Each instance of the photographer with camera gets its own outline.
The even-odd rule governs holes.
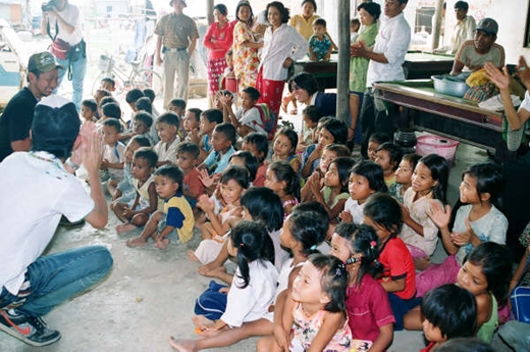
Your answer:
[[[86,71],[87,60],[86,59],[86,45],[81,31],[82,25],[82,16],[78,7],[68,3],[68,0],[52,0],[42,5],[43,17],[42,15],[41,30],[42,34],[48,34],[53,41],[49,51],[56,57],[58,63],[65,68],[59,70],[59,86],[65,74],[68,73],[68,79],[72,81],[73,91],[72,100],[79,112],[83,93],[83,83]],[[54,30],[54,36],[50,35]]]

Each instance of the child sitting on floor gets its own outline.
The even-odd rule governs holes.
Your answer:
[[[293,207],[299,204],[300,194],[300,181],[299,177],[290,164],[285,161],[276,161],[269,165],[266,174],[265,188],[266,187],[273,190],[280,197],[284,211],[284,219],[290,214]]]
[[[265,160],[266,160],[268,153],[268,140],[266,135],[256,132],[252,132],[245,137],[242,142],[241,149],[250,152],[257,158],[259,163],[257,172],[256,177],[253,182],[253,186],[263,187],[265,182],[266,176],[266,171],[268,166]]]
[[[178,147],[176,153],[176,163],[182,172],[183,174],[183,183],[182,187],[183,193],[193,209],[197,202],[198,197],[203,194],[204,188],[202,183],[200,180],[200,172],[197,167],[199,151],[199,147],[195,144],[187,142],[182,142]]]
[[[396,182],[389,187],[388,192],[393,196],[401,203],[403,203],[403,198],[405,191],[409,189],[412,185],[412,176],[417,164],[421,158],[421,156],[414,154],[407,154],[403,156],[403,157],[395,173],[395,180]]]
[[[236,141],[236,128],[232,125],[227,123],[223,123],[216,126],[212,134],[212,141],[213,149],[204,161],[199,167],[200,170],[207,170],[208,174],[220,174],[227,167],[230,157],[235,151],[234,145]]]
[[[121,126],[120,121],[114,118],[108,118],[103,121],[102,133],[104,145],[102,160],[100,164],[100,176],[102,181],[110,181],[115,187],[123,178],[123,167],[125,146],[118,141],[122,126]]]
[[[199,158],[200,162],[204,161],[213,148],[212,143],[212,137],[213,131],[217,125],[222,123],[223,119],[222,112],[217,109],[209,109],[202,112],[200,116],[200,137],[193,134],[190,137],[190,141],[200,146],[200,154]]]
[[[238,134],[243,137],[252,132],[257,132],[267,134],[265,130],[262,118],[260,112],[256,106],[255,106],[260,98],[260,93],[255,87],[247,87],[241,91],[240,97],[241,107],[234,113],[232,108],[233,100],[231,99],[222,99],[224,121],[229,122],[235,126]]]
[[[180,243],[185,243],[190,240],[193,234],[194,222],[193,212],[189,204],[182,195],[182,183],[183,177],[182,173],[178,167],[174,165],[165,165],[157,170],[154,174],[155,178],[156,191],[159,197],[164,200],[164,210],[153,213],[139,237],[126,241],[127,247],[133,247],[144,246],[148,244],[148,238],[153,237],[155,241],[155,247],[161,249],[166,249],[170,241],[169,236],[175,229]]]
[[[97,122],[97,104],[95,100],[93,99],[86,99],[81,102],[81,114],[80,114],[83,120],[83,123],[88,121]]]
[[[157,167],[167,164],[175,163],[177,154],[177,147],[180,142],[180,139],[177,134],[179,124],[179,120],[177,115],[171,112],[166,112],[159,116],[156,122],[156,128],[160,140],[153,148],[158,157]]]
[[[402,155],[403,155],[401,147],[391,142],[386,142],[379,146],[376,151],[376,157],[375,162],[379,164],[383,170],[384,178],[387,187],[389,187],[396,182],[395,179],[395,173],[401,161]]]
[[[322,115],[318,107],[313,105],[309,105],[304,109],[302,113],[303,121],[303,126],[302,131],[299,137],[299,141],[297,149],[297,153],[303,153],[306,147],[316,142],[318,138],[315,135],[316,129],[319,122],[322,117]]]
[[[296,173],[299,173],[301,164],[300,158],[296,154],[296,148],[298,144],[298,136],[294,130],[290,128],[285,127],[278,130],[273,141],[273,150],[272,161],[284,161],[288,162]]]
[[[186,111],[184,116],[182,124],[183,130],[185,137],[184,139],[190,141],[196,140],[200,134],[199,128],[200,130],[200,117],[202,113],[202,110],[198,108],[191,108]]]
[[[133,135],[142,135],[149,139],[152,146],[154,146],[156,143],[150,133],[150,130],[153,123],[153,119],[151,114],[147,112],[142,111],[138,111],[133,118]]]
[[[368,159],[375,162],[376,156],[376,152],[380,145],[391,141],[390,137],[385,134],[381,133],[373,133],[369,138],[369,142],[367,148],[367,155]]]

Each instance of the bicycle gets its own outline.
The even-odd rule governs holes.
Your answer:
[[[114,78],[115,82],[115,90],[114,95],[118,97],[132,89],[141,89],[150,88],[154,90],[156,98],[162,97],[163,93],[163,82],[162,78],[158,73],[151,69],[145,68],[140,68],[141,62],[140,60],[133,61],[130,63],[131,67],[131,71],[127,74],[118,66],[115,58],[112,55],[102,54],[100,56],[98,65],[100,72],[94,81],[92,87],[92,92],[95,92],[99,87],[102,79],[106,77]]]

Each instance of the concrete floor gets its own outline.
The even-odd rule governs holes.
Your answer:
[[[104,230],[95,230],[89,225],[74,229],[59,228],[55,237],[47,249],[47,254],[89,245],[104,245],[110,250],[114,259],[114,266],[108,278],[89,292],[59,306],[44,318],[51,327],[61,331],[62,339],[53,345],[37,349],[29,346],[4,333],[0,333],[0,352],[11,352],[40,351],[44,352],[133,351],[173,351],[166,341],[170,335],[183,338],[194,338],[192,319],[195,298],[207,287],[210,280],[197,274],[197,264],[189,261],[186,254],[187,250],[197,248],[200,238],[199,232],[187,245],[171,246],[165,252],[150,247],[143,249],[131,249],[125,246],[125,240],[138,234],[140,230],[124,235],[117,235],[113,228],[120,222],[110,213],[109,223]],[[486,152],[468,145],[460,145],[450,177],[449,199],[451,204],[457,199],[462,170],[471,164],[486,160]],[[396,332],[390,351],[417,351],[424,346],[422,332]],[[256,339],[250,339],[227,348],[211,351],[253,351]],[[441,261],[446,255],[440,245],[435,254],[434,261]],[[504,350],[499,344],[498,351]]]

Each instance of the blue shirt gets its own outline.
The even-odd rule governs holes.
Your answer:
[[[316,57],[316,60],[319,61],[323,60],[332,44],[328,36],[324,35],[322,40],[319,39],[318,36],[314,35],[309,39],[309,46],[312,50]]]
[[[206,166],[209,174],[218,174],[224,171],[224,170],[228,165],[230,156],[236,151],[232,145],[229,149],[222,157],[218,151],[213,150],[204,161],[204,163]]]

